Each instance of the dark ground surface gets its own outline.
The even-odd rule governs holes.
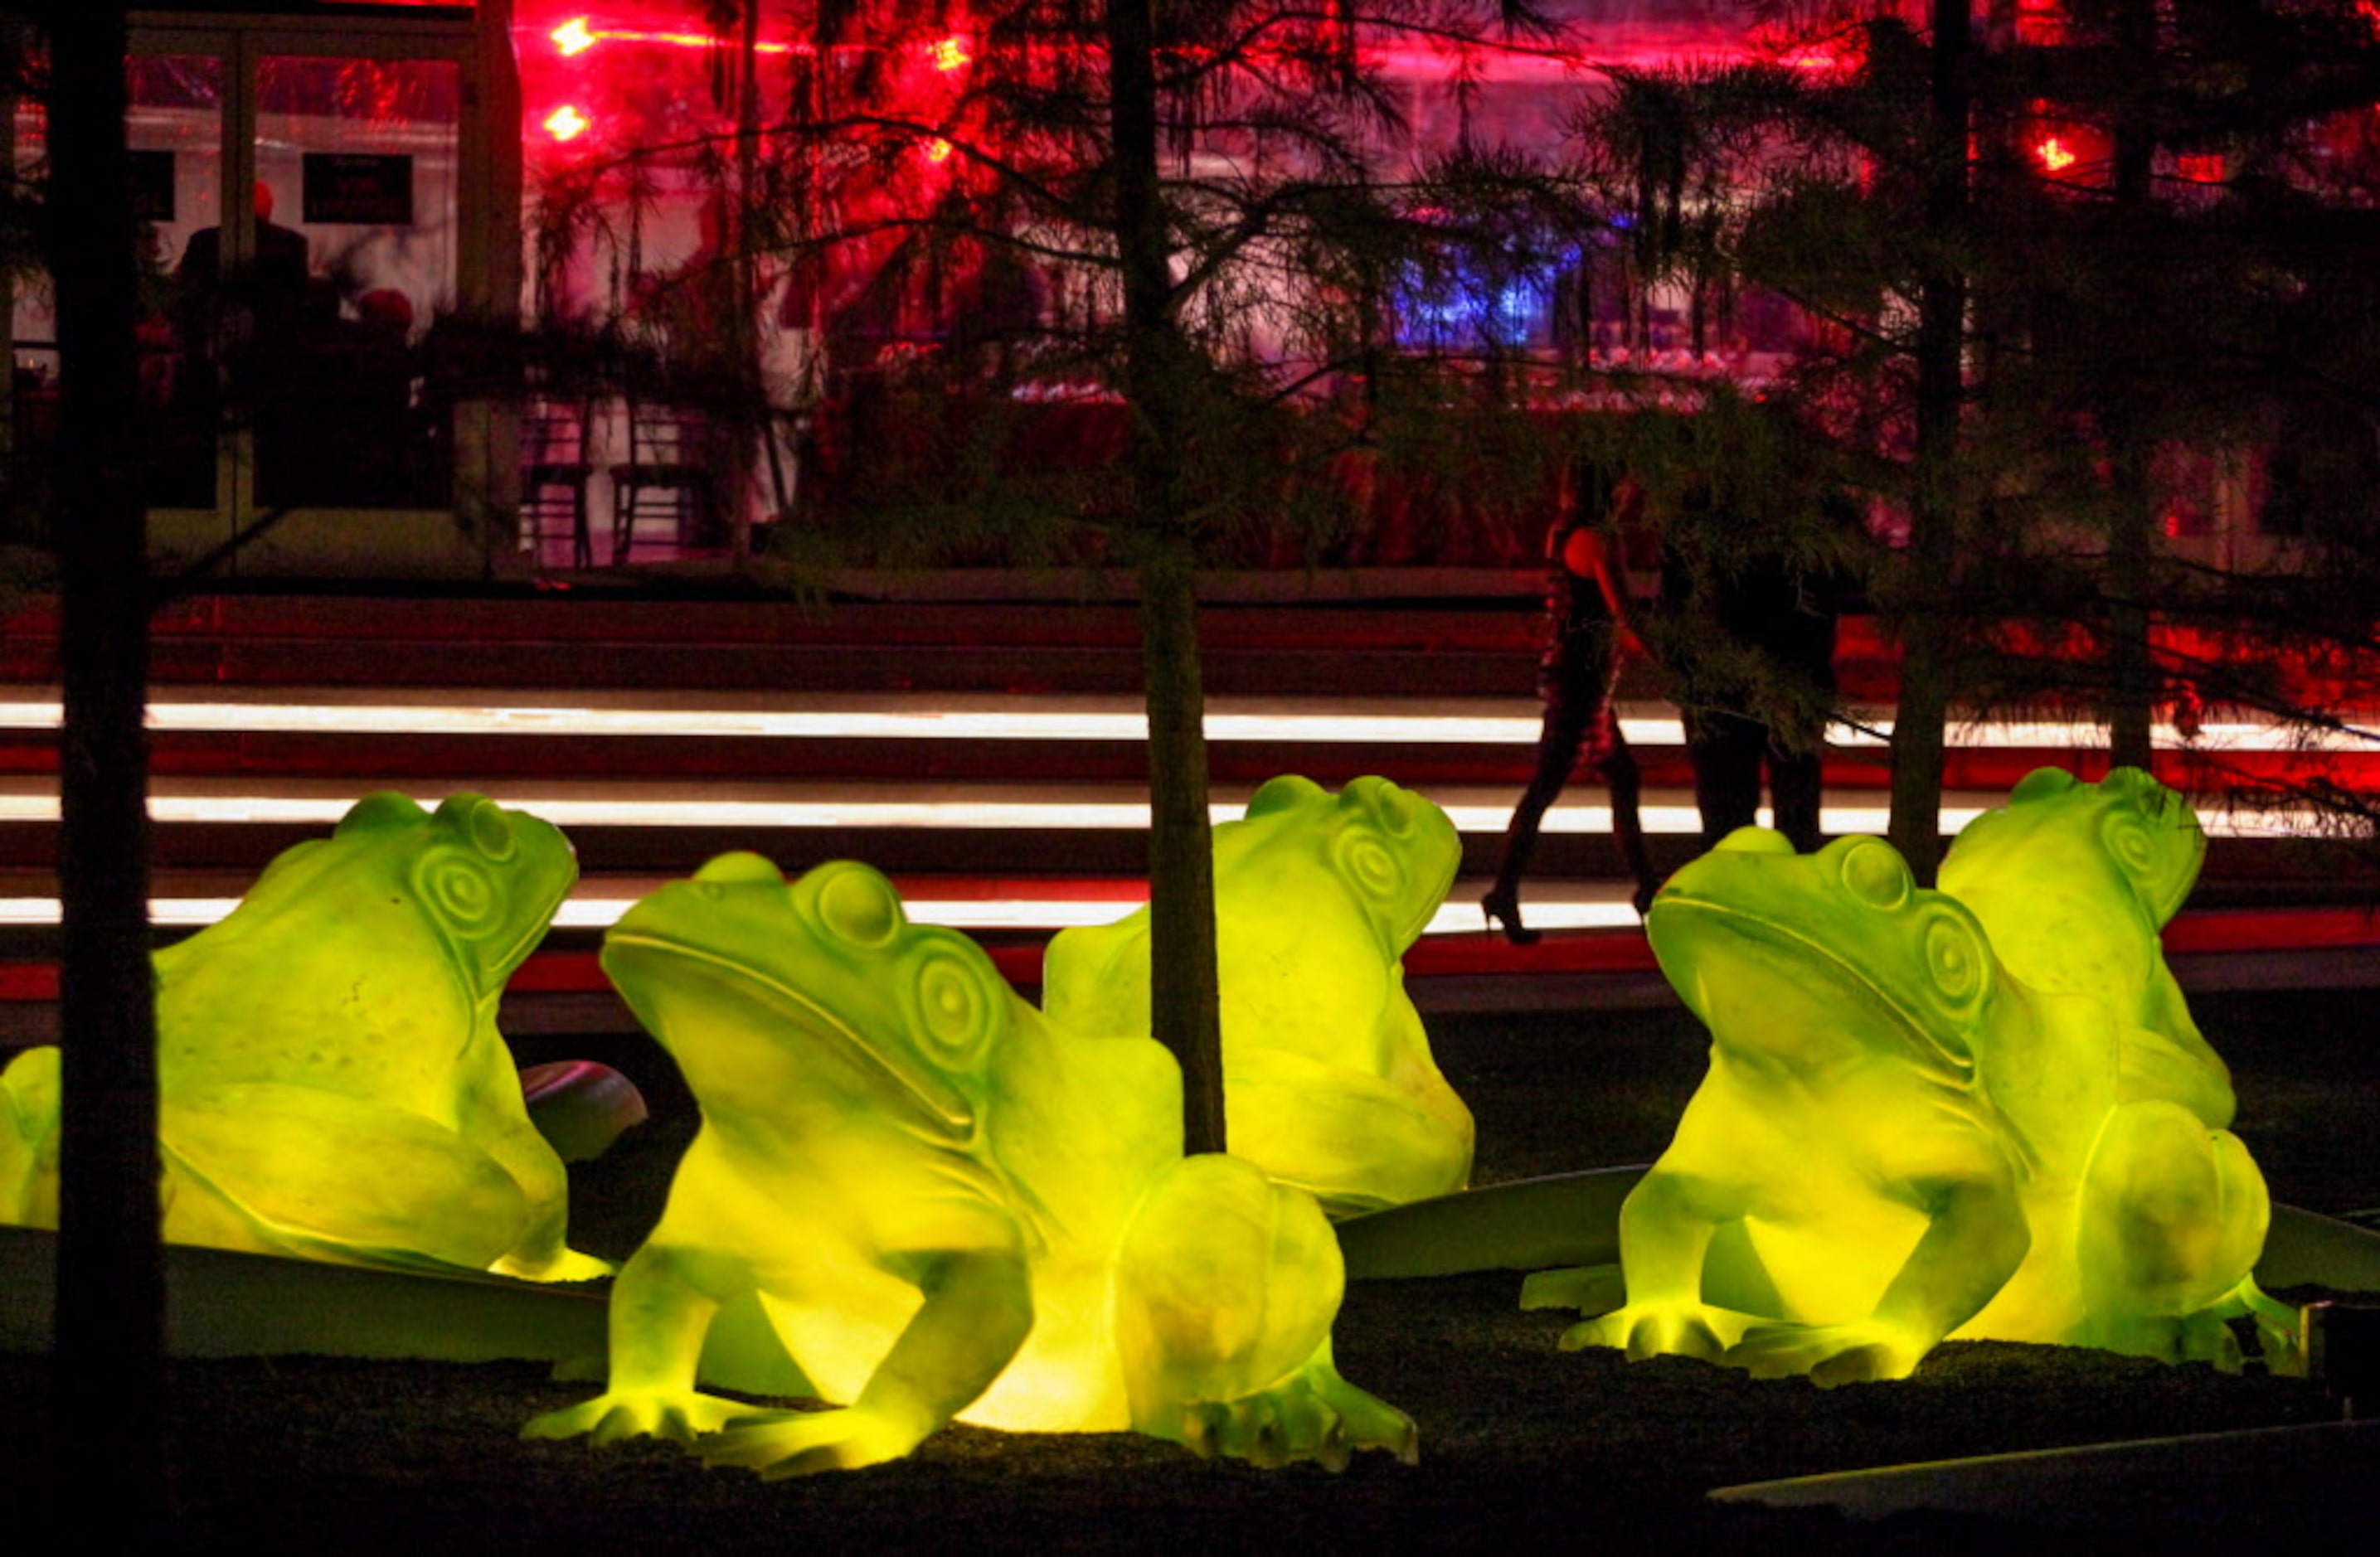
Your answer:
[[[2112,1490],[2051,1519],[1916,1514],[1864,1525],[1823,1513],[1718,1507],[1702,1494],[1731,1483],[1914,1460],[2323,1420],[2339,1413],[2319,1384],[2054,1348],[1980,1342],[1942,1346],[1909,1382],[1821,1391],[1675,1358],[1631,1365],[1608,1353],[1558,1353],[1564,1315],[1518,1311],[1515,1276],[1354,1284],[1336,1331],[1346,1376],[1409,1411],[1422,1427],[1422,1465],[1410,1468],[1371,1454],[1342,1474],[1200,1463],[1177,1447],[1131,1435],[1013,1436],[956,1427],[890,1467],[778,1484],[705,1468],[670,1446],[523,1442],[522,1420],[589,1394],[528,1365],[467,1366],[291,1358],[183,1363],[176,1369],[173,1457],[180,1537],[188,1550],[695,1552],[1053,1549],[1148,1551],[1488,1549],[1543,1543],[1590,1550],[2304,1550],[2309,1541],[2370,1541],[2380,1471],[2367,1449],[2312,1496],[2208,1454],[2202,1495],[2183,1506],[2127,1506]],[[1433,1027],[1441,1063],[1478,1116],[1481,1183],[1655,1156],[1702,1071],[1701,1040],[1681,1011],[1439,1019]],[[2243,1104],[2239,1126],[2279,1200],[2337,1215],[2380,1209],[2380,1032],[2365,992],[2201,996],[2200,1022],[2233,1064]],[[616,1254],[648,1217],[686,1121],[660,1087],[662,1115],[576,1179],[574,1243]],[[67,1496],[49,1448],[74,1459],[106,1446],[51,1444],[42,1360],[0,1358],[0,1508],[21,1514]]]

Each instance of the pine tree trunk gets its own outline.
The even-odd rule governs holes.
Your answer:
[[[1963,400],[1965,281],[1954,263],[1938,260],[1921,280],[1916,352],[1916,441],[1901,675],[1893,739],[1889,836],[1921,882],[1931,885],[1938,859],[1945,730],[1954,670],[1948,614],[1955,588],[1960,507],[1955,471]],[[1925,199],[1929,231],[1947,242],[1962,231],[1966,221],[1970,34],[1968,0],[1933,0],[1932,16],[1931,101]]]
[[[60,1441],[76,1451],[78,1539],[96,1550],[146,1550],[163,1527],[163,1297],[153,994],[148,928],[147,746],[143,729],[149,606],[134,353],[135,250],[125,151],[125,11],[117,6],[76,0],[51,13],[51,252],[61,367],[60,509],[55,517],[61,567],[64,723],[60,757],[61,1013],[64,1113],[55,1355]]]
[[[2147,769],[2151,761],[2155,675],[2150,642],[2149,590],[2156,526],[2147,438],[2131,406],[2119,402],[2106,418],[2115,480],[2105,587],[2107,597],[2110,763]],[[2114,199],[2119,235],[2151,216],[2154,138],[2136,103],[2127,98],[2119,111],[2115,138]],[[2117,50],[2127,80],[2147,81],[2155,68],[2156,8],[2152,0],[2123,0],[2117,18]],[[2119,379],[2114,392],[2125,397],[2128,389]]]
[[[1194,1153],[1225,1150],[1211,839],[1195,592],[1195,550],[1183,488],[1188,375],[1196,367],[1169,312],[1171,279],[1160,178],[1153,25],[1149,0],[1108,0],[1115,233],[1126,315],[1125,394],[1131,410],[1130,464],[1136,525],[1147,550],[1140,571],[1150,775],[1151,1007],[1154,1036],[1172,1053],[1184,1072],[1185,1151]]]

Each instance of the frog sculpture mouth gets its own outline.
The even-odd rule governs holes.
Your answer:
[[[607,956],[633,956],[638,953],[674,959],[711,971],[766,1008],[801,1037],[824,1045],[842,1059],[894,1084],[931,1124],[949,1132],[968,1133],[976,1123],[976,1109],[949,1084],[869,1042],[852,1022],[787,982],[730,954],[660,934],[622,924],[606,936]]]
[[[1659,899],[1670,924],[1686,918],[1734,937],[1760,972],[1755,975],[1742,959],[1730,963],[1726,974],[1740,1005],[1774,1007],[1785,1002],[1815,1004],[1851,999],[1875,1018],[1864,1030],[1892,1034],[1895,1049],[1932,1068],[1945,1068],[1962,1082],[1973,1072],[1972,1057],[1948,1051],[1935,1035],[1941,1015],[1917,1009],[1875,977],[1862,962],[1773,917],[1704,897],[1670,890]],[[1699,1019],[1715,1029],[1725,1019],[1714,1013],[1709,995],[1690,984],[1680,988],[1680,996]],[[1727,1037],[1751,1047],[1757,1044],[1758,1032],[1731,1021]],[[1831,1008],[1840,1026],[1850,1028],[1849,1013],[1837,1005]],[[1745,992],[1756,988],[1760,995],[1747,1001]]]

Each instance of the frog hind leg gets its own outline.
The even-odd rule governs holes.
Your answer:
[[[56,1225],[61,1084],[59,1050],[53,1045],[26,1050],[0,1070],[0,1223],[39,1227]]]
[[[2227,1322],[2243,1315],[2254,1315],[2268,1339],[2286,1350],[2295,1343],[2284,1310],[2256,1290],[2251,1273],[2269,1225],[2270,1204],[2264,1178],[2245,1146],[2228,1130],[2209,1129],[2192,1110],[2171,1101],[2141,1101],[2112,1111],[2091,1152],[2077,1205],[2075,1249],[2085,1310],[2085,1342],[2113,1350],[2170,1360],[2204,1360],[2236,1370],[2241,1351]]]
[[[1312,1458],[1336,1470],[1359,1448],[1387,1448],[1412,1464],[1418,1440],[1409,1417],[1341,1378],[1331,1358],[1330,1331],[1343,1290],[1343,1267],[1333,1233],[1310,1194],[1271,1181],[1250,1163],[1223,1155],[1187,1158],[1167,1168],[1138,1206],[1119,1251],[1115,1288],[1115,1334],[1135,1430],[1184,1444],[1204,1456],[1222,1454],[1269,1466]]]
[[[1277,1179],[1310,1191],[1335,1219],[1458,1191],[1466,1186],[1474,1142],[1466,1110],[1455,1123],[1386,1080],[1350,1067],[1328,1064],[1291,1051],[1248,1047],[1227,1056],[1224,1093],[1233,1148]]]
[[[455,1132],[424,1116],[335,1093],[271,1083],[242,1083],[169,1100],[161,1108],[160,1133],[172,1194],[164,1230],[172,1240],[336,1262],[395,1268],[458,1267],[482,1272],[518,1242],[528,1213],[518,1186],[502,1166]]]

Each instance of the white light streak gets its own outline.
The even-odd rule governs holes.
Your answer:
[[[939,899],[922,896],[905,900],[905,909],[911,922],[965,930],[1045,931],[1111,923],[1136,911],[1142,903],[1111,896],[1089,898]],[[1530,926],[1552,930],[1634,926],[1640,920],[1615,886],[1607,896],[1550,885],[1527,903]],[[566,899],[552,923],[556,930],[594,932],[609,928],[638,899],[599,889]],[[151,923],[173,929],[199,929],[218,922],[237,907],[237,898],[162,897],[150,900]],[[1475,902],[1480,884],[1458,884],[1424,933],[1431,935],[1481,933],[1485,923]],[[61,906],[55,897],[0,897],[0,927],[49,927],[58,924]]]
[[[1010,831],[1143,831],[1149,826],[1148,806],[1141,801],[1078,798],[1002,799],[995,791],[979,799],[944,800],[845,797],[736,800],[663,797],[541,795],[509,791],[492,786],[492,798],[561,827],[771,829],[916,829]],[[200,793],[153,792],[147,807],[152,822],[163,825],[265,825],[332,827],[367,787],[338,794]],[[1491,802],[1441,801],[1441,806],[1461,834],[1500,835],[1511,816],[1511,803],[1500,798]],[[1572,835],[1607,834],[1613,825],[1608,804],[1557,804],[1544,815],[1542,831]],[[1640,824],[1648,835],[1688,835],[1701,831],[1700,813],[1690,803],[1655,801],[1640,806]],[[54,823],[59,819],[58,801],[53,792],[0,793],[0,823]],[[1828,805],[1821,815],[1829,833],[1882,832],[1888,813],[1877,805]],[[1946,837],[1981,813],[1985,806],[1949,803],[1941,812]],[[1219,800],[1209,807],[1215,823],[1235,820],[1245,811],[1245,798]]]
[[[1145,713],[1130,699],[1081,697],[824,698],[802,707],[772,707],[757,699],[712,698],[697,706],[674,699],[666,706],[628,696],[598,700],[532,693],[504,702],[314,700],[284,702],[196,696],[164,688],[149,706],[149,726],[158,733],[421,735],[856,740],[976,740],[1137,742],[1146,739]],[[1216,699],[1209,700],[1206,733],[1216,743],[1533,745],[1541,724],[1533,706],[1523,699],[1449,699],[1428,714],[1383,712],[1358,699]],[[2272,721],[2217,719],[2186,739],[2169,723],[2155,728],[2159,749],[2223,752],[2280,751],[2380,753],[2380,732],[2350,725],[2337,730],[2296,730]],[[1953,748],[2067,751],[2105,748],[2107,727],[2089,720],[1955,721],[1946,734]],[[1656,704],[1622,707],[1621,731],[1636,746],[1675,747],[1684,740],[1676,713]],[[0,729],[49,730],[60,721],[57,700],[19,688],[0,698]],[[1830,728],[1829,743],[1843,750],[1877,750],[1888,743],[1893,721],[1882,713]]]

